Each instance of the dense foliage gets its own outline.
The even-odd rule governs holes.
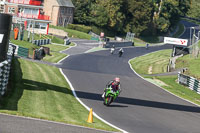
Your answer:
[[[149,33],[155,34],[159,33],[163,33],[167,32],[169,28],[179,20],[180,16],[184,16],[190,8],[191,0],[71,0],[75,6],[75,13],[74,22],[78,24],[82,24],[91,26],[95,26],[100,28],[110,30],[116,33],[129,32],[127,31],[134,32],[138,36],[142,34]]]
[[[188,13],[187,12],[187,16],[198,19],[200,19],[200,0],[192,0],[191,5],[191,7]]]

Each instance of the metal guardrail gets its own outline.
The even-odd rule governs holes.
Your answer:
[[[7,55],[7,60],[6,60],[2,62],[0,62],[0,95],[3,96],[5,94],[7,87],[9,77],[11,65],[12,58],[13,52],[13,48],[10,44]]]
[[[190,76],[179,73],[178,76],[178,83],[186,86],[190,88],[190,89],[196,91],[199,95],[200,93],[200,81],[194,78],[195,77],[190,77]]]

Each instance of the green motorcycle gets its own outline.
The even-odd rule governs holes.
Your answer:
[[[102,96],[104,99],[104,105],[108,106],[117,98],[121,91],[122,90],[115,91],[117,92],[113,91],[112,87],[107,87],[109,88],[105,88],[104,91],[105,92]]]

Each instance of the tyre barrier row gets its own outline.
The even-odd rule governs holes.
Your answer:
[[[33,40],[33,44],[34,44],[38,46],[49,44],[51,44],[51,39],[43,39],[39,40]]]
[[[194,78],[195,77],[190,77],[190,76],[179,73],[178,76],[178,83],[186,86],[190,88],[190,89],[196,91],[199,95],[200,93],[200,81]]]
[[[12,58],[13,54],[13,48],[10,44],[9,47],[7,54],[7,60],[6,60],[2,62],[0,62],[0,96],[3,96],[4,95],[6,91],[9,78],[10,71]]]

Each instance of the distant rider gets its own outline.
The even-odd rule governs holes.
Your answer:
[[[121,57],[124,52],[122,47],[121,49],[120,47],[119,53],[119,57]]]
[[[109,81],[107,85],[106,86],[107,88],[111,87],[112,88],[114,92],[122,90],[120,88],[120,79],[121,78],[117,77],[113,80]],[[102,96],[103,98],[107,90],[105,90]]]
[[[110,50],[111,54],[113,54],[115,50],[115,47],[114,44]]]

